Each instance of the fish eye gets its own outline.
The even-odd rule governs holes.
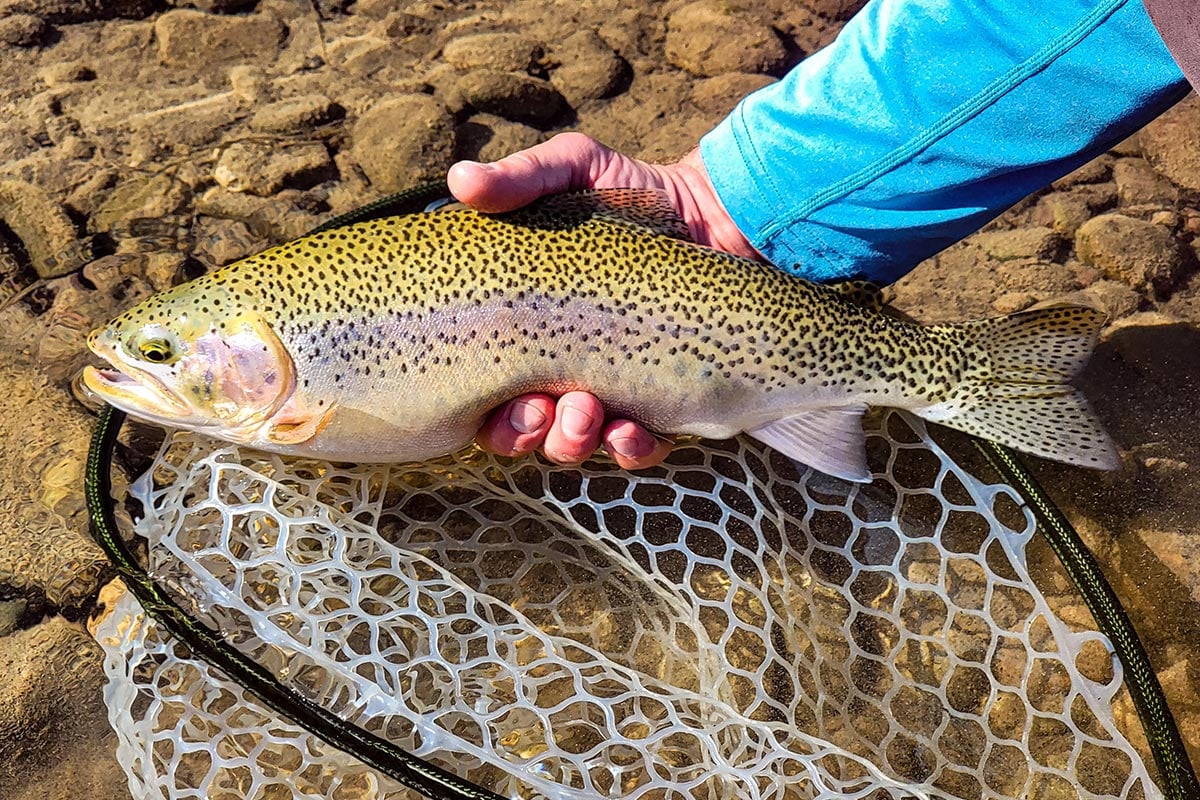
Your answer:
[[[147,361],[156,364],[170,364],[175,362],[180,355],[174,341],[169,337],[159,334],[150,334],[136,337],[131,343],[131,349],[135,351],[138,356]]]

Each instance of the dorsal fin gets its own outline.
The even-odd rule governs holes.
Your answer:
[[[509,218],[526,219],[538,225],[572,224],[592,219],[601,219],[612,223],[640,228],[656,234],[686,241],[693,241],[686,223],[680,217],[664,191],[653,189],[597,189],[551,195],[539,199],[529,206],[510,213]]]

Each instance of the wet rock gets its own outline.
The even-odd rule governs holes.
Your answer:
[[[1117,193],[1115,183],[1098,183],[1100,184],[1078,185],[1066,191],[1053,192],[1039,199],[1030,219],[1035,224],[1050,227],[1063,236],[1073,238],[1080,225],[1095,214],[1114,208],[1117,202]]]
[[[0,601],[0,638],[8,636],[16,630],[21,619],[25,614],[29,605],[24,598]]]
[[[196,243],[193,255],[208,267],[213,268],[224,266],[264,249],[264,241],[253,234],[245,223],[236,220],[205,217],[199,217],[194,232]]]
[[[442,56],[447,63],[464,72],[483,70],[503,72],[527,72],[536,68],[544,50],[543,46],[532,38],[516,33],[497,32],[465,35],[451,40],[444,47]]]
[[[284,26],[275,17],[264,14],[225,17],[187,9],[176,9],[163,14],[154,22],[159,58],[165,64],[179,66],[191,66],[232,61],[267,63],[273,62],[286,33]]]
[[[712,76],[734,72],[748,73],[769,72],[783,68],[787,55],[783,44],[772,29],[755,17],[736,11],[720,0],[701,0],[685,6],[671,15],[668,21],[666,41],[666,58],[673,65],[699,76]]]
[[[598,34],[588,29],[573,34],[552,49],[551,56],[559,65],[550,72],[550,82],[573,108],[587,101],[604,98],[619,92],[629,79],[629,67]]]
[[[102,651],[85,630],[59,617],[0,640],[0,667],[6,679],[0,683],[0,793],[7,798],[87,797],[91,800],[117,800],[129,797],[126,780],[113,754],[114,740],[107,724],[103,695]],[[36,794],[26,793],[36,786]]]
[[[1161,295],[1168,292],[1180,279],[1191,264],[1185,253],[1184,249],[1169,230],[1146,221],[1119,214],[1104,214],[1089,220],[1078,229],[1075,240],[1077,257],[1085,264],[1096,267],[1106,277],[1123,282],[1137,289]]]
[[[1084,289],[1060,298],[1065,302],[1076,303],[1096,308],[1106,313],[1110,320],[1126,317],[1138,311],[1144,301],[1143,297],[1129,285],[1118,281],[1103,279],[1093,283]]]
[[[455,131],[453,120],[440,102],[426,95],[405,95],[385,100],[375,105],[353,125],[353,156],[376,190],[382,193],[394,192],[426,181],[442,179],[453,160],[455,145]]]
[[[141,19],[158,10],[161,6],[160,0],[0,0],[0,15],[21,13],[39,16],[52,23],[77,23],[124,17],[124,18]]]
[[[83,62],[77,61],[61,61],[49,65],[38,73],[39,78],[48,86],[54,87],[95,80],[96,76],[94,69]]]
[[[727,115],[747,95],[775,82],[774,77],[758,74],[733,72],[698,81],[693,91],[692,102],[698,109],[717,118]]]
[[[1131,158],[1124,158],[1115,162],[1112,169],[1112,175],[1116,186],[1120,204],[1124,206],[1152,205],[1157,206],[1172,206],[1179,201],[1179,191],[1171,182],[1163,177],[1143,159]]]
[[[258,0],[166,0],[169,5],[180,8],[190,8],[209,13],[235,13],[253,10],[258,4]]]
[[[130,116],[125,124],[130,130],[129,161],[136,165],[153,165],[171,156],[191,156],[197,148],[205,148],[220,141],[226,131],[242,114],[243,101],[231,92],[223,92],[197,99],[186,99],[166,107],[149,110]]]
[[[211,188],[198,199],[195,208],[200,215],[240,222],[254,239],[259,242],[258,249],[298,237],[320,224],[319,211],[324,208],[323,204],[310,196],[294,190],[286,190],[270,198],[235,192],[217,186]],[[233,241],[239,241],[241,234],[234,229],[225,229],[234,232]],[[196,237],[198,246],[202,237]]]
[[[259,109],[250,120],[250,127],[255,130],[264,132],[285,133],[303,132],[341,118],[345,113],[343,109],[327,97],[320,94],[312,94],[271,103]]]
[[[408,71],[408,60],[392,41],[378,37],[357,37],[331,43],[327,49],[330,62],[348,74],[360,78],[369,78],[387,83],[395,81]]]
[[[833,20],[847,20],[855,14],[865,5],[867,0],[806,0],[805,6],[821,17]]]
[[[1140,135],[1140,133],[1136,133],[1118,143],[1109,149],[1108,153],[1118,158],[1125,157],[1143,157],[1144,153]]]
[[[563,97],[549,82],[520,74],[482,70],[464,75],[456,84],[456,90],[466,103],[480,111],[497,115],[510,120],[541,126],[547,125],[563,112],[565,104]]]
[[[15,14],[0,19],[0,44],[21,47],[31,47],[41,43],[48,33],[49,29],[45,21],[40,17],[28,14]]]
[[[268,89],[268,80],[266,74],[260,67],[249,64],[240,64],[230,68],[228,74],[231,87],[235,95],[248,102],[259,102],[266,96]]]
[[[1193,94],[1187,99],[1162,114],[1139,133],[1139,139],[1146,159],[1164,176],[1178,186],[1191,191],[1200,191],[1200,97]]]
[[[1195,603],[1200,604],[1200,535],[1190,530],[1166,529],[1143,529],[1138,531],[1138,535],[1148,548],[1166,568],[1178,578],[1183,585],[1189,589],[1191,598]]]
[[[49,308],[24,335],[24,345],[36,358],[42,374],[57,386],[65,386],[85,364],[92,363],[92,357],[86,348],[86,338],[90,331],[152,292],[146,278],[151,271],[150,260],[164,256],[180,259],[179,253],[140,253],[105,256],[87,264],[79,274],[57,279],[47,285],[53,295]]]
[[[248,192],[261,196],[269,196],[285,188],[306,188],[336,177],[336,169],[325,145],[319,142],[304,142],[281,144],[258,142],[235,142],[221,153],[213,173],[213,179],[224,188],[237,192]]]
[[[126,181],[107,194],[105,199],[89,220],[89,230],[96,232],[110,231],[117,225],[134,219],[166,217],[180,211],[191,199],[191,188],[168,173],[151,176],[138,176]]]
[[[670,125],[663,125],[651,131],[643,139],[641,148],[637,151],[637,158],[651,162],[668,162],[676,160],[696,146],[700,138],[711,129],[712,123],[706,116],[697,114],[675,118]]]
[[[1056,232],[1068,237],[1073,237],[1076,231],[1092,214],[1085,199],[1076,195],[1067,193],[1054,193],[1039,199],[1031,220],[1037,224],[1051,227]]]
[[[1038,300],[1037,296],[1029,292],[1006,292],[998,297],[993,303],[993,308],[1000,314],[1011,314],[1033,306]]]
[[[51,278],[75,271],[91,258],[90,242],[80,238],[77,230],[60,205],[51,199],[43,189],[22,181],[0,181],[0,219],[21,241],[34,269],[41,278]]]
[[[17,369],[14,344],[6,341],[0,349],[0,379],[6,390],[0,394],[0,418],[21,421],[8,437],[0,438],[0,596],[23,596],[37,603],[46,602],[58,608],[78,609],[93,597],[108,570],[107,559],[87,535],[87,515],[83,489],[83,471],[91,435],[91,421],[67,393],[30,369]]]
[[[1039,227],[1032,227],[979,233],[973,239],[990,256],[1001,261],[1021,259],[1034,259],[1046,261],[1057,261],[1065,251],[1066,241],[1062,236],[1051,228]]]
[[[384,28],[388,35],[402,44],[410,40],[419,41],[424,37],[437,32],[440,28],[437,22],[426,17],[395,10],[396,4],[393,0],[358,0],[355,6],[355,14],[370,18],[383,20]]]
[[[457,128],[457,140],[458,146],[456,159],[467,159],[487,162],[497,160],[509,154],[532,146],[542,140],[542,133],[535,128],[488,114],[476,114]]]
[[[1113,156],[1104,154],[1091,160],[1065,176],[1053,182],[1052,187],[1057,190],[1061,190],[1082,184],[1092,184],[1107,181],[1111,179],[1113,164],[1115,160]]]

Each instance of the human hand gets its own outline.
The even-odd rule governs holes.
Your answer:
[[[459,162],[450,168],[447,183],[458,200],[488,214],[512,210],[547,194],[593,188],[623,188],[656,189],[664,191],[698,243],[754,259],[762,259],[732,221],[718,199],[696,148],[674,164],[649,164],[617,152],[580,133],[562,133],[548,141],[490,164]],[[483,449],[503,455],[523,455],[541,447],[548,458],[563,465],[581,463],[602,443],[615,462],[625,469],[640,469],[661,463],[671,446],[631,420],[605,421],[604,410],[595,396],[584,392],[570,392],[557,400],[542,394],[520,396],[494,411],[476,437]]]

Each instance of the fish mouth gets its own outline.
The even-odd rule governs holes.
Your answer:
[[[137,416],[175,422],[192,417],[192,409],[153,375],[127,366],[122,369],[101,369],[88,365],[83,372],[83,381],[90,390],[112,405]]]

